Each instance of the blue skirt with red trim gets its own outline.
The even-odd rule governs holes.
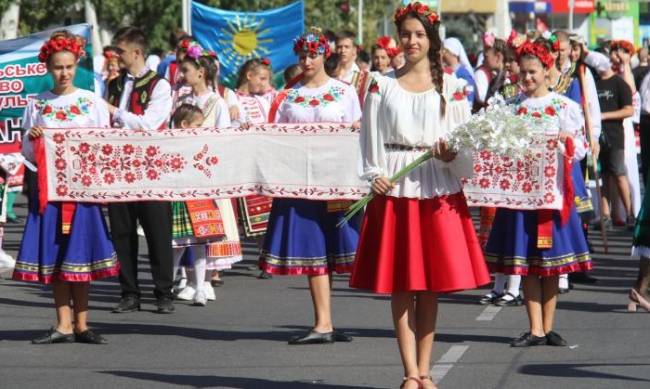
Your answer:
[[[359,238],[360,217],[355,217],[339,228],[336,224],[343,219],[345,212],[328,210],[328,202],[302,199],[292,199],[274,198],[260,261],[261,269],[272,274],[295,275],[324,275],[332,272],[341,273],[349,273],[352,269]]]
[[[48,203],[44,212],[39,214],[37,190],[33,190],[30,199],[30,205],[24,232],[13,275],[13,280],[26,281],[37,281],[47,284],[56,280],[71,282],[84,282],[119,275],[119,265],[100,206],[93,204],[77,203],[69,234],[62,234],[61,203]]]
[[[574,206],[572,207],[569,220],[565,225],[561,225],[559,212],[554,211],[552,233],[552,247],[548,249],[539,249],[537,245],[538,211],[518,210],[505,209],[501,208],[497,210],[492,229],[485,250],[485,257],[491,271],[507,274],[549,276],[589,270],[593,267],[587,243],[583,233],[580,219]]]

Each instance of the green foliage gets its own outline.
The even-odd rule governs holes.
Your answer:
[[[181,0],[91,0],[96,8],[100,24],[110,30],[115,30],[120,27],[129,24],[139,25],[149,33],[151,47],[168,48],[168,40],[170,33],[181,26]],[[84,19],[83,1],[57,0],[21,0],[19,31],[21,35],[50,28],[78,22]],[[341,0],[305,0],[306,26],[318,26],[336,31],[345,29],[356,31],[357,11],[357,0],[349,0],[350,12],[346,14],[340,8]],[[391,12],[397,0],[364,0],[364,40],[366,46],[376,38],[379,25],[385,11]],[[246,11],[252,11],[273,8],[289,4],[295,0],[201,0],[198,2],[219,8]],[[5,10],[12,0],[0,0],[0,12]]]

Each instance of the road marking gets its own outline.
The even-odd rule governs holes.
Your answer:
[[[493,320],[496,315],[502,308],[503,307],[497,306],[488,305],[476,319],[478,321],[489,321]]]
[[[453,367],[455,363],[459,360],[469,347],[468,345],[454,345],[435,363],[430,372],[434,382],[439,383]]]

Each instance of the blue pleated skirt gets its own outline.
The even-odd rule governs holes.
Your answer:
[[[344,216],[344,211],[332,212],[328,210],[327,202],[301,199],[289,199],[275,198],[273,202],[260,262],[260,267],[267,272],[274,274],[297,275],[321,275],[333,272],[342,273],[349,273],[352,269],[359,236],[360,219],[359,215],[340,227],[336,225]]]

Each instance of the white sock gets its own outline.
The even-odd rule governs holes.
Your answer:
[[[499,295],[503,294],[504,292],[505,287],[506,277],[503,273],[494,273],[495,278],[493,290]]]
[[[206,247],[203,245],[199,246],[192,246],[192,250],[194,257],[194,271],[193,278],[195,286],[197,292],[204,290],[207,268],[206,251]]]
[[[507,291],[509,293],[513,296],[515,297],[519,296],[520,292],[519,288],[520,288],[521,279],[521,275],[511,275],[507,276],[507,282],[508,286]]]
[[[559,276],[559,288],[564,289],[568,289],[569,287],[568,274],[563,274]]]

